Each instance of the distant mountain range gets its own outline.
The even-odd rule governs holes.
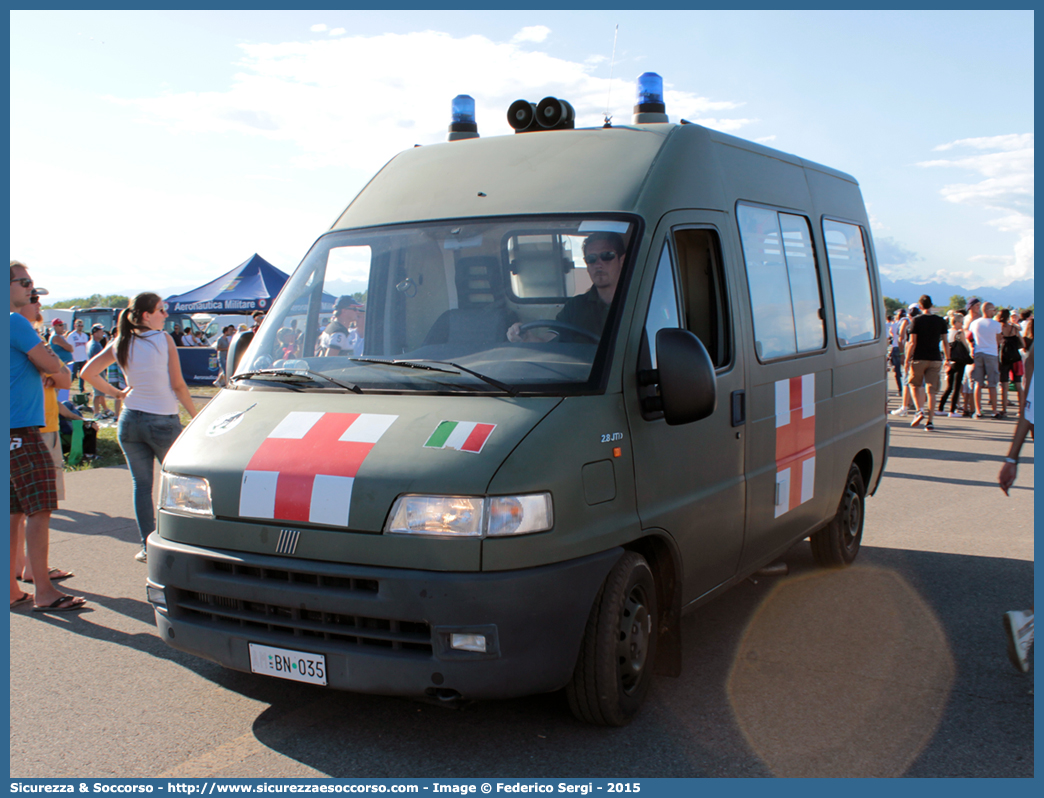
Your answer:
[[[996,305],[1020,309],[1034,304],[1034,279],[1017,281],[1003,287],[982,287],[970,288],[941,282],[917,283],[907,280],[893,281],[882,275],[881,280],[882,292],[884,296],[904,301],[907,304],[915,303],[922,294],[928,294],[936,307],[948,307],[952,295],[960,295],[966,298],[976,297],[983,301],[988,301]]]

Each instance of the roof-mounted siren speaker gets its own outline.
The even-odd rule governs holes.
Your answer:
[[[519,99],[512,103],[507,112],[507,120],[510,126],[518,133],[526,132],[537,127],[536,122],[536,105],[523,99]]]
[[[451,123],[449,127],[447,141],[453,141],[479,137],[475,114],[475,101],[471,96],[462,94],[454,97],[451,103]]]
[[[633,109],[633,124],[654,123],[665,123],[669,121],[666,112],[663,96],[663,84],[662,77],[654,72],[646,72],[638,77],[636,83],[636,103]]]
[[[536,107],[536,119],[541,128],[548,129],[574,129],[575,112],[571,104],[564,100],[549,96],[544,98]]]

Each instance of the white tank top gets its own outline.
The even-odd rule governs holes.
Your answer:
[[[161,330],[153,330],[132,338],[129,349],[127,366],[123,369],[129,386],[133,389],[123,404],[129,409],[160,415],[175,415],[178,411],[178,401],[171,386],[169,367],[169,351],[165,333]]]

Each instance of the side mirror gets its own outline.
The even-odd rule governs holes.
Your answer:
[[[230,343],[227,361],[226,377],[230,377],[234,374],[243,355],[246,351],[252,341],[255,333],[251,330],[237,332]]]
[[[678,328],[667,328],[657,331],[656,338],[657,369],[650,372],[644,372],[639,375],[642,384],[658,383],[660,390],[660,400],[666,423],[673,426],[690,423],[710,416],[716,408],[717,392],[714,366],[704,345],[692,332]]]

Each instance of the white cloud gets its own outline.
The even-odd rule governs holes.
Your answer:
[[[970,147],[980,149],[1018,150],[1033,147],[1033,134],[1009,134],[1000,136],[963,139],[936,146],[932,151],[947,151],[957,147]]]
[[[610,80],[590,75],[590,63],[563,59],[525,49],[518,42],[538,40],[550,32],[541,25],[523,29],[511,42],[496,42],[480,35],[457,37],[435,31],[290,42],[240,45],[243,55],[231,85],[225,91],[168,93],[137,99],[107,98],[141,111],[144,122],[162,125],[175,132],[251,136],[295,145],[294,166],[313,169],[342,165],[372,172],[400,150],[445,140],[451,98],[461,92],[476,99],[477,119],[481,135],[509,134],[505,114],[511,102],[521,97],[535,101],[549,94],[567,99],[577,111],[577,126],[600,126],[611,95],[610,113],[618,123],[630,122],[633,85],[620,79]],[[743,103],[710,99],[683,91],[667,90],[664,95],[671,118],[683,117],[725,131],[734,132],[756,120],[730,117],[723,113],[741,107]]]
[[[985,223],[1005,233],[1017,235],[1011,254],[996,262],[1002,270],[993,284],[999,284],[1032,277],[1034,273],[1034,138],[1033,134],[1010,134],[998,136],[964,139],[936,146],[933,151],[946,152],[957,151],[957,157],[950,159],[937,159],[918,163],[920,167],[958,169],[979,174],[979,181],[945,184],[939,192],[947,201],[981,208],[994,216]],[[972,262],[996,256],[971,256]],[[963,157],[958,153],[972,151]]]
[[[913,279],[919,282],[923,277],[913,277],[911,273],[911,266],[919,261],[925,261],[924,257],[907,248],[893,238],[888,236],[880,235],[881,228],[872,215],[870,219],[873,232],[874,247],[879,269],[882,275],[890,279],[901,280],[909,280]]]
[[[522,28],[511,40],[514,43],[528,42],[541,43],[545,41],[551,32],[546,26],[538,25],[536,26],[530,26]]]
[[[89,163],[76,172],[48,163],[12,160],[11,184],[21,186],[20,201],[11,207],[12,251],[37,271],[39,282],[50,290],[51,301],[93,294],[103,284],[130,296],[149,289],[166,295],[198,286],[247,259],[256,251],[283,271],[290,271],[300,260],[302,241],[310,241],[329,221],[329,211],[317,217],[289,204],[276,208],[248,191],[222,196],[173,190],[165,186],[146,187],[90,170]],[[61,235],[41,238],[32,234],[41,208],[53,207],[58,194],[73,208],[105,208],[104,220],[119,219],[119,244],[104,254],[82,242],[98,240],[98,226],[107,223],[91,212],[64,215]],[[175,231],[191,231],[192,247],[165,246]],[[100,253],[105,266],[98,266]],[[107,235],[115,235],[113,226]]]
[[[981,273],[971,270],[967,271],[957,271],[940,269],[928,275],[917,278],[917,284],[940,283],[944,283],[961,286],[980,287],[986,285],[982,277]]]
[[[329,33],[330,36],[340,36],[346,33],[346,29],[342,27],[338,27],[330,30]]]
[[[327,25],[321,23],[317,24],[311,26],[310,31],[318,33],[319,32],[323,32],[327,30]]]
[[[180,138],[176,160],[185,170],[199,169],[216,142],[264,155],[226,176],[237,190],[228,192],[189,180],[139,186],[131,170],[97,170],[96,164],[44,157],[11,159],[11,185],[25,186],[10,213],[11,254],[29,263],[56,299],[88,295],[97,289],[99,277],[125,294],[154,289],[166,295],[192,288],[235,266],[256,251],[283,270],[292,270],[306,247],[331,221],[331,201],[302,188],[314,185],[321,169],[336,177],[345,197],[334,191],[335,203],[346,201],[369,175],[402,149],[445,140],[452,96],[465,92],[476,98],[479,129],[483,136],[509,134],[505,109],[518,97],[536,101],[549,95],[565,98],[576,108],[578,126],[601,126],[607,103],[617,125],[630,123],[634,92],[630,81],[593,76],[595,61],[557,58],[524,43],[427,31],[400,35],[303,36],[305,41],[241,45],[237,70],[227,86],[217,91],[174,91],[165,86],[149,97],[106,96],[108,102],[131,111],[142,140]],[[669,88],[666,97],[671,118],[701,119],[723,130],[734,130],[749,122],[729,115],[743,103],[711,99]],[[40,230],[41,220],[52,217],[56,195],[65,207],[104,208],[104,220],[91,213],[65,214],[61,237]],[[172,231],[192,231],[177,247],[156,244],[171,240]],[[92,245],[103,228],[106,245]]]

